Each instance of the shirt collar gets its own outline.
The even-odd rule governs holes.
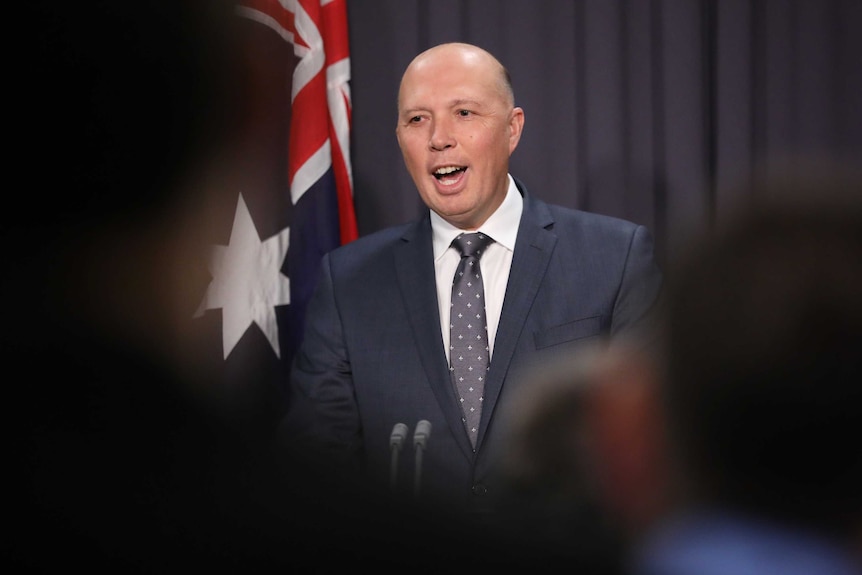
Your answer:
[[[511,251],[514,250],[518,229],[523,208],[523,199],[511,175],[509,175],[507,193],[502,204],[486,221],[478,230],[493,238],[496,243]],[[454,226],[445,220],[431,209],[430,215],[431,219],[434,256],[435,262],[450,247],[454,238],[464,231]]]

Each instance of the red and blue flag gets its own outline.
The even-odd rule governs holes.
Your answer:
[[[351,122],[350,65],[346,0],[241,0],[237,7],[245,51],[243,55],[250,85],[250,121],[236,170],[235,210],[224,223],[214,246],[210,268],[212,279],[196,315],[222,338],[219,345],[228,383],[274,379],[284,392],[289,382],[289,366],[302,338],[306,308],[317,279],[321,258],[330,250],[357,237],[349,147]]]

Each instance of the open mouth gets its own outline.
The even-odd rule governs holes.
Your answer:
[[[445,166],[434,171],[432,175],[439,181],[444,183],[447,181],[455,181],[462,173],[466,171],[466,167],[452,166]]]

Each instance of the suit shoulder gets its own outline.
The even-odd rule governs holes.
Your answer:
[[[558,230],[563,229],[584,229],[592,231],[603,231],[607,233],[619,233],[625,235],[629,235],[635,232],[641,225],[631,221],[618,217],[576,209],[558,205],[548,204],[548,207],[554,218],[554,228]]]
[[[391,248],[400,242],[405,235],[416,223],[409,223],[388,227],[358,238],[347,244],[338,247],[330,252],[332,258],[354,258],[372,255]]]
[[[529,193],[521,180],[515,179],[524,199],[524,208],[527,219],[537,226],[550,230],[576,230],[603,231],[629,236],[643,226],[622,218],[586,211],[557,204],[549,203]]]

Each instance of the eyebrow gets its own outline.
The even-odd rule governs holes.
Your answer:
[[[448,108],[455,108],[462,107],[466,105],[477,107],[481,107],[482,104],[478,100],[462,98],[464,99],[456,99],[448,103]],[[426,111],[428,108],[424,106],[415,106],[417,107],[408,108],[401,111],[402,115],[411,114],[420,111]]]
[[[466,105],[480,106],[482,104],[479,101],[470,99],[455,99],[450,105],[450,107],[457,107],[461,106]]]

